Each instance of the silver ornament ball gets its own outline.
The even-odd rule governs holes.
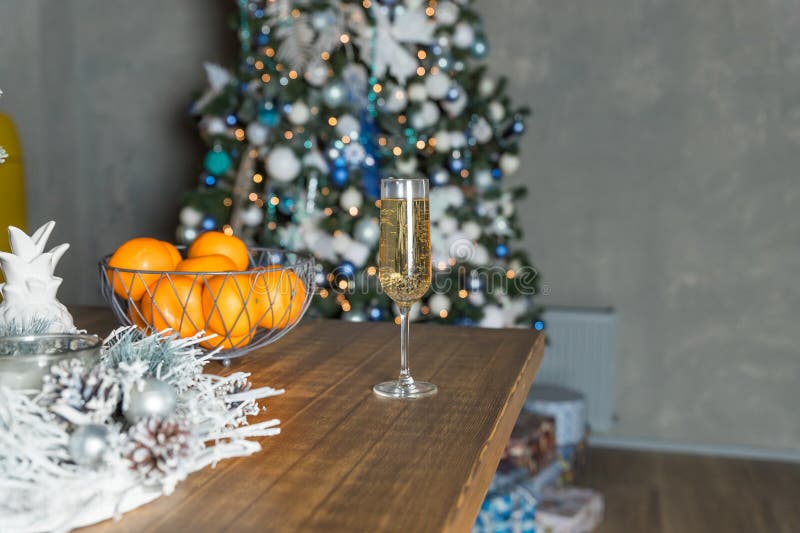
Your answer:
[[[372,217],[367,218],[363,218],[356,223],[354,230],[354,238],[359,241],[371,246],[377,243],[379,238],[379,224],[376,218]]]
[[[346,96],[344,86],[339,82],[335,82],[328,85],[323,92],[323,99],[328,106],[337,107],[343,104]]]
[[[165,381],[153,378],[149,378],[132,388],[128,405],[124,412],[126,419],[131,422],[135,422],[143,418],[154,416],[163,418],[173,413],[177,405],[177,395],[173,387]]]
[[[69,438],[68,447],[70,455],[75,463],[84,466],[96,466],[103,462],[104,457],[109,447],[108,439],[109,431],[106,426],[98,424],[88,424],[80,426],[73,431]]]

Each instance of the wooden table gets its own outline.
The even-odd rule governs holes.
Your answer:
[[[120,522],[107,522],[83,531],[354,531],[470,531],[502,452],[535,375],[543,353],[543,336],[531,330],[492,330],[422,324],[412,326],[411,368],[415,377],[432,381],[440,387],[437,396],[414,401],[381,400],[372,394],[371,385],[396,375],[399,367],[399,328],[391,323],[358,323],[306,319],[296,330],[274,344],[233,362],[229,369],[251,371],[254,384],[287,389],[283,396],[265,399],[266,416],[281,419],[281,435],[262,439],[263,451],[251,457],[228,460],[190,476],[173,494],[126,514]],[[115,325],[108,310],[75,308],[76,325],[103,335]],[[212,363],[211,371],[223,372],[220,364]]]

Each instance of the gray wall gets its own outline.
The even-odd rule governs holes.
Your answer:
[[[510,74],[512,94],[534,107],[520,178],[534,186],[524,214],[528,245],[552,292],[545,301],[563,304],[614,305],[620,313],[617,404],[620,418],[615,434],[666,440],[800,449],[800,326],[800,285],[796,277],[800,270],[800,78],[800,5],[795,1],[672,0],[668,1],[482,0],[495,70]]]
[[[72,246],[58,269],[65,282],[59,294],[64,301],[74,303],[100,303],[96,260],[129,237],[147,235],[173,240],[180,193],[195,182],[202,162],[201,144],[188,113],[193,93],[204,85],[203,61],[227,61],[234,46],[227,24],[228,2],[185,0],[1,0],[0,5],[0,86],[4,91],[0,109],[11,114],[20,129],[27,173],[28,218],[31,229],[52,218],[58,222],[52,242],[70,242]]]
[[[752,1],[480,0],[492,49],[492,71],[511,75],[511,93],[535,109],[523,150],[523,170],[516,179],[534,186],[523,208],[529,248],[552,291],[545,303],[616,306],[620,314],[618,401],[619,422],[615,435],[681,441],[800,449],[799,329],[800,287],[792,275],[800,270],[800,220],[790,208],[800,201],[796,170],[800,165],[800,11],[793,0]],[[202,61],[230,58],[232,41],[223,18],[226,1],[6,0],[0,3],[0,86],[7,92],[0,105],[17,119],[26,148],[31,224],[54,218],[60,221],[57,237],[74,243],[63,267],[65,301],[97,302],[94,259],[123,239],[140,233],[169,237],[175,223],[178,192],[194,182],[202,149],[185,112],[192,90],[203,85]]]

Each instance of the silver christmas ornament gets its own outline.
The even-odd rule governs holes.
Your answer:
[[[68,447],[70,455],[75,463],[84,466],[95,466],[101,464],[109,446],[108,437],[110,432],[105,425],[97,424],[88,424],[77,427],[69,437]]]
[[[176,237],[178,242],[185,243],[190,243],[196,238],[198,233],[197,229],[180,225],[176,229]]]
[[[134,385],[131,391],[128,405],[124,412],[126,419],[132,423],[147,417],[159,417],[163,418],[173,413],[177,404],[177,395],[173,387],[167,382],[153,378],[145,379],[139,386]]]
[[[318,87],[322,86],[329,78],[329,69],[327,64],[323,60],[313,61],[308,67],[304,75],[305,78],[308,83],[313,86]]]
[[[344,86],[339,82],[335,82],[328,85],[323,91],[323,99],[328,106],[333,107],[337,107],[343,104],[346,96]]]
[[[182,208],[179,215],[180,222],[185,226],[189,228],[194,228],[200,225],[202,221],[203,217],[203,213],[195,208],[191,206],[187,206]]]
[[[379,224],[377,219],[373,217],[368,218],[363,218],[356,223],[354,230],[354,238],[359,241],[371,246],[377,243],[379,238]]]
[[[353,322],[362,322],[366,321],[366,313],[362,310],[350,310],[342,314],[342,319]]]

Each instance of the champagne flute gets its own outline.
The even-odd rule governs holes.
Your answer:
[[[429,184],[427,179],[399,179],[389,178],[381,181],[379,277],[383,290],[399,306],[401,317],[401,366],[399,379],[376,384],[373,388],[374,393],[381,397],[408,399],[428,396],[437,393],[436,385],[426,382],[416,381],[412,378],[408,364],[409,332],[409,313],[411,308],[427,291],[431,283],[431,257],[429,203],[428,192]]]

